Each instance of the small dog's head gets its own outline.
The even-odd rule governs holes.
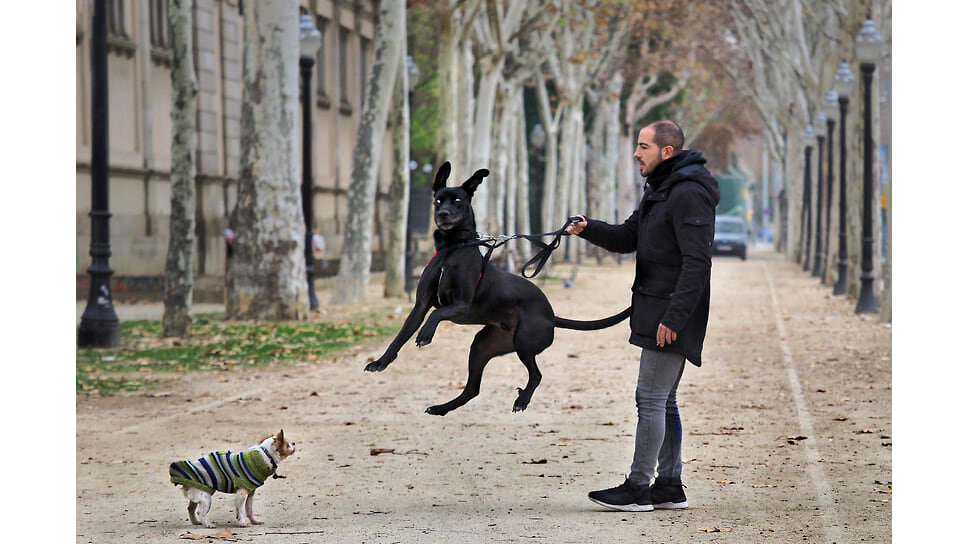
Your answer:
[[[273,456],[279,462],[291,455],[295,452],[296,447],[295,442],[288,441],[284,435],[284,431],[280,430],[277,434],[269,436],[262,440],[261,446],[267,449]]]
[[[459,187],[446,188],[446,181],[450,174],[451,167],[449,162],[444,162],[438,171],[432,188],[434,196],[435,224],[441,231],[448,231],[456,228],[460,228],[465,230],[476,231],[476,225],[471,204],[471,200],[476,189],[489,174],[487,169],[479,169]]]

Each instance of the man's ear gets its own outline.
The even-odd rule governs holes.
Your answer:
[[[675,154],[674,150],[672,146],[666,146],[661,149],[661,159],[664,160],[670,158]],[[668,150],[668,155],[666,155],[666,150]]]
[[[472,195],[478,186],[489,173],[488,169],[479,169],[468,179],[461,185],[462,189],[470,195]]]
[[[445,161],[440,167],[436,175],[434,183],[431,190],[435,193],[440,189],[446,187],[446,181],[450,174],[451,170],[451,166],[449,161]]]

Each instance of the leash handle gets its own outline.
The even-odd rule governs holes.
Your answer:
[[[520,235],[531,242],[542,247],[521,269],[521,275],[526,278],[533,278],[540,272],[550,257],[552,252],[560,246],[561,237],[565,234],[567,229],[571,224],[582,220],[581,216],[574,216],[569,218],[561,228],[551,233],[546,233],[539,235]],[[554,235],[553,240],[547,244],[541,241],[540,236]],[[534,270],[530,276],[527,273],[527,268],[534,266]]]

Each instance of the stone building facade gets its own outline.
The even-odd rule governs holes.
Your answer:
[[[167,27],[167,0],[108,0],[109,178],[112,285],[116,299],[152,297],[162,289],[168,238],[170,150],[171,55]],[[197,155],[196,299],[220,300],[227,255],[224,233],[235,199],[240,163],[240,128],[242,97],[242,10],[246,0],[194,0],[194,54],[198,82]],[[316,274],[334,274],[338,263],[355,140],[363,102],[366,75],[372,59],[379,0],[300,0],[300,11],[312,14],[324,39],[314,69],[313,166],[315,232],[323,235],[327,244],[324,259]],[[76,238],[78,299],[87,295],[90,234],[91,82],[90,35],[93,1],[76,0]],[[384,154],[378,200],[384,201],[390,175],[389,152]],[[384,240],[378,212],[373,249],[379,254]],[[294,13],[292,23],[298,27],[298,14]]]

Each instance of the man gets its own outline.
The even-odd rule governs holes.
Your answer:
[[[638,418],[633,459],[628,477],[617,487],[588,493],[591,500],[609,508],[625,511],[644,511],[688,507],[681,480],[681,448],[682,430],[676,400],[676,392],[687,359],[696,366],[701,366],[701,352],[709,313],[711,256],[716,206],[719,200],[718,183],[703,165],[707,162],[697,150],[683,150],[684,136],[679,126],[670,121],[657,121],[640,130],[635,156],[641,174],[647,181],[644,194],[637,208],[622,225],[613,225],[587,218],[569,227],[568,231],[610,251],[622,253],[636,252],[636,271],[633,285],[630,343],[642,348],[636,396]]]

